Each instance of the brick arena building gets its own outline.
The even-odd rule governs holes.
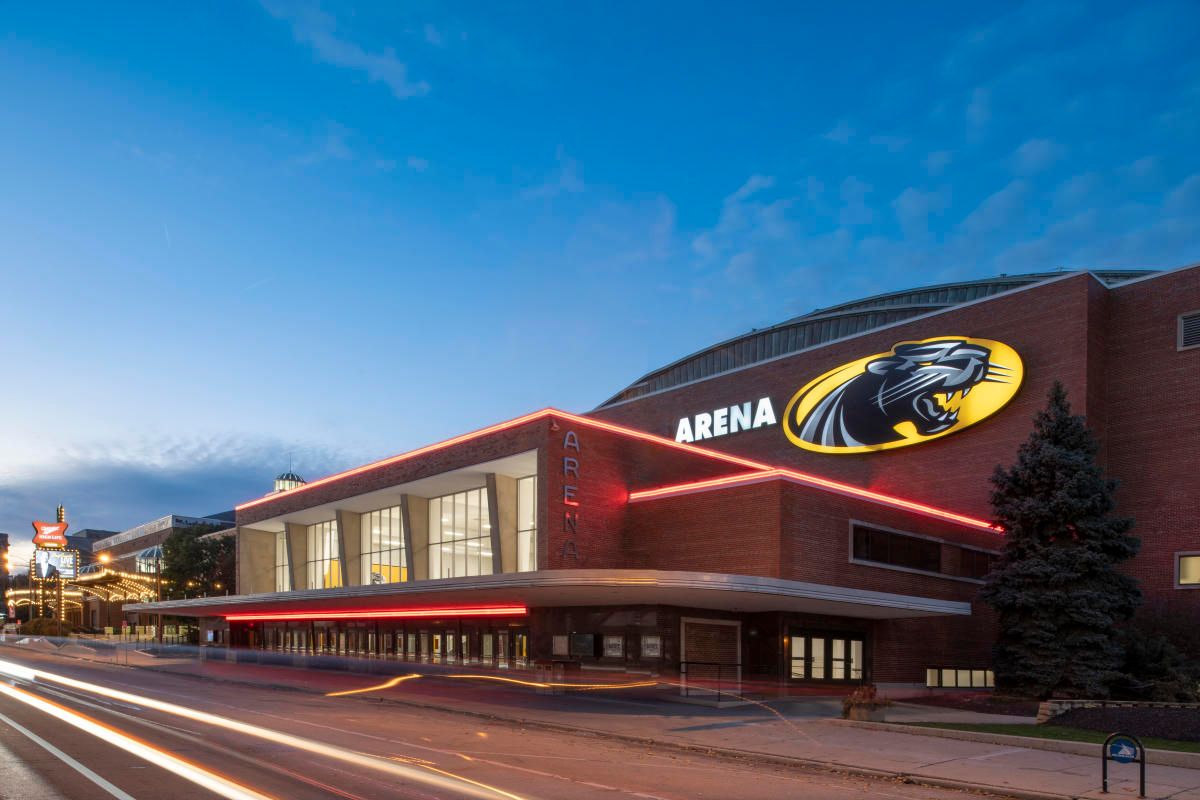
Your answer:
[[[559,660],[587,668],[736,676],[790,684],[989,686],[994,620],[975,598],[1004,535],[989,525],[989,477],[996,465],[1011,463],[1053,381],[1063,381],[1073,406],[1099,437],[1104,467],[1120,481],[1119,511],[1136,518],[1142,553],[1128,566],[1156,614],[1200,614],[1200,472],[1191,465],[1200,440],[1200,266],[1165,272],[1088,272],[1012,276],[894,293],[821,310],[708,348],[645,376],[584,416],[548,409],[247,502],[237,509],[240,595],[132,607],[201,618],[207,640],[305,664],[331,654],[411,661],[520,667],[536,659]]]

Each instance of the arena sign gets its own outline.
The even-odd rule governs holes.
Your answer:
[[[776,416],[770,397],[764,397],[754,402],[750,401],[697,414],[692,417],[681,418],[677,423],[675,441],[689,443],[776,424]]]
[[[870,452],[919,444],[965,429],[997,413],[1014,397],[1023,379],[1023,363],[1014,349],[998,341],[958,336],[947,336],[898,343],[888,352],[869,355],[826,372],[802,387],[787,404],[783,418],[784,431],[793,444],[806,450],[835,454]]]

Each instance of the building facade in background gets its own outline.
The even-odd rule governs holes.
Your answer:
[[[125,621],[124,608],[127,603],[146,602],[181,591],[174,587],[164,587],[159,577],[162,569],[162,545],[175,531],[198,526],[210,528],[213,533],[233,529],[234,515],[231,511],[202,517],[171,514],[120,532],[100,532],[108,535],[87,535],[88,555],[73,586],[81,591],[82,625],[89,629],[118,628]],[[72,539],[97,532],[83,530]]]
[[[1135,517],[1143,551],[1130,565],[1152,614],[1200,614],[1200,472],[1190,466],[1200,434],[1200,267],[1164,273],[1079,273],[1009,277],[900,292],[827,309],[713,347],[649,374],[585,416],[549,409],[249,501],[237,508],[239,595],[133,606],[201,620],[210,640],[296,660],[332,653],[428,662],[517,667],[541,658],[606,669],[737,676],[800,685],[987,686],[995,620],[976,597],[1004,536],[989,525],[989,477],[996,465],[1012,463],[1056,379],[1101,441],[1100,460],[1120,482],[1119,511]]]

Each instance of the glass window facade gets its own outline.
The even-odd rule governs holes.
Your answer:
[[[278,532],[275,537],[275,555],[274,562],[275,592],[291,591],[291,584],[290,565],[287,550],[287,537],[286,532]]]
[[[537,565],[537,476],[529,476],[517,480],[517,571],[536,571]]]
[[[960,548],[961,558],[961,567],[960,572],[961,576],[982,580],[991,571],[996,557],[992,553],[964,548]]]
[[[408,581],[408,566],[400,505],[375,511],[362,514],[360,518],[361,550],[361,581],[363,585],[396,583]]]
[[[1200,586],[1200,554],[1188,554],[1178,556],[1178,585],[1183,586]]]
[[[897,533],[860,526],[854,526],[853,553],[855,559],[930,572],[941,572],[941,544],[938,542]]]
[[[324,521],[307,527],[307,568],[308,588],[336,588],[343,586],[343,581],[339,553],[337,524],[335,520]]]
[[[430,578],[453,578],[494,574],[488,494],[483,487],[430,499],[429,504],[429,535],[428,562]]]
[[[994,688],[994,675],[991,670],[981,669],[945,668],[927,668],[926,685],[931,688]]]

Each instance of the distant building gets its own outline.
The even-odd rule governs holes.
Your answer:
[[[79,584],[87,589],[83,605],[84,625],[96,629],[120,624],[123,603],[154,599],[160,589],[157,577],[162,567],[162,544],[177,530],[199,526],[209,527],[213,533],[232,532],[232,510],[204,517],[171,514],[120,532],[104,532],[106,536],[85,540],[91,557],[80,559],[88,564],[80,569]],[[77,537],[91,531],[81,531]]]
[[[305,480],[295,473],[290,470],[282,474],[277,477],[274,482],[274,492],[284,492],[305,484]]]
[[[75,533],[67,534],[68,548],[80,551],[80,563],[88,563],[92,560],[93,546],[96,541],[116,535],[116,531],[97,529],[84,529]]]

